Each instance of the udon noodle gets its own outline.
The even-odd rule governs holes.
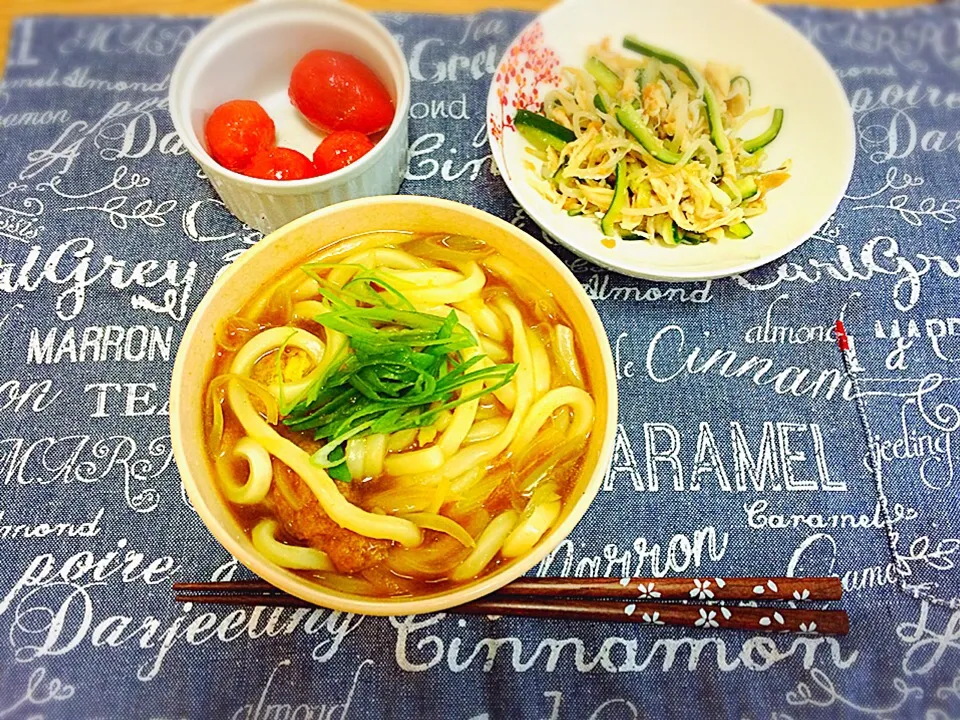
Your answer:
[[[221,491],[259,553],[270,561],[338,591],[375,596],[405,596],[431,593],[475,578],[529,552],[557,522],[580,473],[596,410],[572,326],[553,298],[511,260],[475,238],[378,231],[343,241],[282,277],[267,283],[251,302],[217,329],[218,351],[205,408],[207,440]]]

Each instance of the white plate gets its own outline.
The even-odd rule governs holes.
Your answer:
[[[772,261],[800,245],[834,212],[850,180],[856,153],[852,113],[843,88],[827,61],[798,31],[767,10],[744,0],[567,0],[540,15],[514,41],[501,60],[488,96],[487,128],[493,157],[509,188],[524,210],[544,231],[577,254],[605,267],[630,275],[656,280],[695,281],[738,274]],[[784,126],[777,140],[769,146],[765,169],[773,169],[788,158],[792,160],[791,180],[768,196],[768,212],[749,221],[755,234],[747,240],[730,239],[693,246],[670,247],[641,241],[617,241],[613,248],[604,247],[597,218],[570,216],[541,196],[528,183],[523,165],[525,142],[508,122],[517,107],[534,108],[557,80],[559,67],[584,65],[587,48],[607,36],[617,48],[627,33],[703,64],[710,60],[740,67],[752,84],[753,106],[783,107],[785,111]],[[769,125],[769,115],[744,128],[743,136],[752,136]]]

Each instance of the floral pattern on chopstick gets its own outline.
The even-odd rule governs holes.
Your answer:
[[[713,578],[623,578],[613,583],[603,580],[595,581],[610,586],[604,591],[598,590],[593,594],[598,597],[604,592],[611,597],[647,600],[687,600],[712,601],[735,600],[748,601],[760,598],[766,601],[802,601],[839,599],[841,591],[837,578]]]
[[[850,624],[845,613],[839,610],[821,610],[788,608],[776,609],[768,607],[732,607],[717,605],[630,603],[622,606],[622,615],[618,618],[620,622],[689,627],[706,630],[723,629],[742,630],[756,632],[796,632],[808,634],[845,634]]]

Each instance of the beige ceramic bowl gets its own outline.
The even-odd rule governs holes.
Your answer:
[[[426,197],[390,196],[355,200],[313,212],[272,233],[240,257],[212,286],[194,313],[178,350],[172,378],[170,423],[174,456],[190,499],[206,526],[228,551],[253,572],[280,589],[315,604],[344,611],[376,615],[398,615],[437,612],[477,598],[494,591],[533,568],[571,532],[597,494],[612,453],[616,425],[617,393],[610,345],[598,315],[575,277],[554,255],[526,233],[492,215],[458,203]],[[328,590],[263,559],[232,515],[218,489],[203,438],[202,400],[209,379],[215,347],[214,333],[219,319],[237,312],[266,280],[295,267],[315,252],[346,237],[381,229],[432,233],[453,231],[482,239],[519,264],[555,296],[571,322],[583,352],[597,407],[595,429],[587,446],[585,467],[557,523],[533,550],[479,580],[433,595],[402,599],[372,599]]]

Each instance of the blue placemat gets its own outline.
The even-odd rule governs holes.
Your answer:
[[[590,515],[538,572],[578,575],[838,574],[843,580],[853,628],[848,638],[691,632],[630,626],[435,616],[375,619],[324,611],[177,606],[168,587],[173,580],[240,577],[244,571],[211,538],[185,500],[169,448],[166,405],[171,361],[187,319],[218,271],[260,238],[226,214],[173,132],[165,107],[169,75],[181,47],[205,21],[149,17],[25,18],[15,23],[0,107],[0,718],[312,719],[403,718],[562,720],[719,717],[749,720],[850,717],[943,720],[960,716],[960,501],[960,306],[957,218],[960,211],[960,5],[900,11],[845,13],[796,8],[777,10],[821,47],[842,78],[856,112],[859,149],[855,178],[839,210],[809,242],[783,260],[729,280],[688,285],[648,284],[605,272],[556,248],[593,296],[614,344],[622,399],[616,456]],[[470,17],[385,15],[408,55],[413,75],[412,160],[403,192],[443,196],[477,205],[537,233],[491,171],[483,120],[487,84],[501,51],[530,16],[495,11]],[[840,315],[855,340],[857,390],[841,362],[831,330]],[[882,461],[874,473],[867,459],[867,437]]]

